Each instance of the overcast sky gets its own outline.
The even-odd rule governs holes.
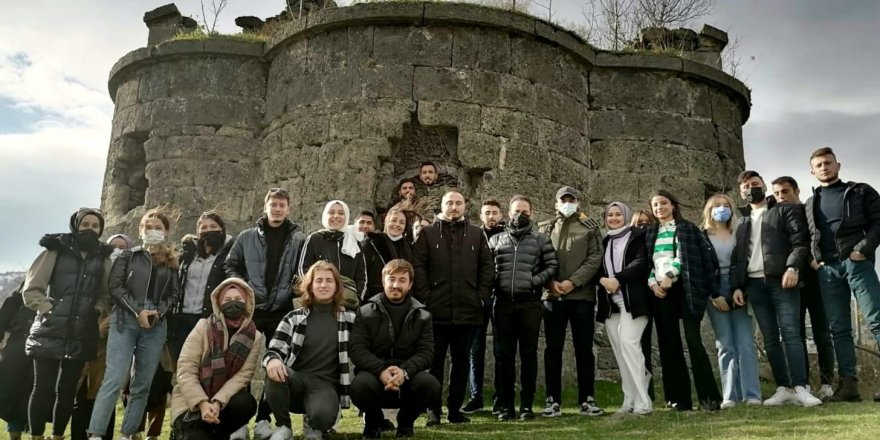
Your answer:
[[[136,2],[85,0],[70,2],[33,0],[4,3],[0,24],[0,213],[0,271],[25,270],[39,251],[36,243],[43,232],[65,232],[69,214],[81,206],[98,206],[110,134],[113,105],[107,93],[107,77],[112,64],[125,53],[145,45],[148,31],[142,21],[143,13],[166,2],[153,0]],[[752,114],[743,131],[747,166],[770,178],[786,174],[795,177],[807,191],[813,183],[806,158],[815,147],[827,145],[834,147],[843,166],[841,177],[880,186],[878,174],[880,127],[880,35],[880,2],[873,0],[850,0],[839,2],[823,0],[719,0],[716,12],[702,21],[741,37],[737,51],[743,60],[743,79],[753,91]],[[283,9],[284,1],[231,0],[221,18],[218,30],[229,33],[238,31],[233,18],[243,15],[272,16]],[[581,21],[581,0],[555,0],[556,18],[571,22]],[[184,15],[199,16],[199,1],[176,1]]]

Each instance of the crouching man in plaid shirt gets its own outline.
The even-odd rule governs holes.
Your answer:
[[[303,429],[303,438],[309,440],[322,439],[324,432],[333,427],[340,409],[349,407],[349,387],[351,380],[348,363],[348,342],[355,314],[344,309],[343,287],[338,270],[334,265],[325,261],[320,261],[312,265],[303,278],[299,287],[301,307],[288,313],[280,323],[271,340],[263,360],[269,380],[265,382],[265,391],[267,400],[276,420],[276,428],[270,440],[289,440],[293,438],[291,427],[290,412],[304,414]]]
[[[365,414],[364,439],[380,439],[383,419],[382,408],[400,408],[397,418],[397,437],[412,437],[414,422],[424,408],[440,406],[440,382],[429,372],[434,356],[434,341],[431,315],[422,303],[409,296],[414,274],[412,265],[404,259],[395,259],[386,264],[382,271],[384,293],[375,296],[359,309],[352,332],[351,345],[351,358],[357,372],[351,387],[352,400]]]

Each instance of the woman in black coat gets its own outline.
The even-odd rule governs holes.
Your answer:
[[[7,421],[7,430],[11,440],[16,440],[21,438],[23,432],[27,430],[28,414],[27,415],[28,401],[33,385],[33,367],[32,360],[25,354],[25,345],[35,313],[24,306],[21,293],[23,282],[3,304],[0,308],[0,339],[6,333],[10,333],[0,353],[0,395],[4,403],[0,406],[0,419]]]
[[[403,259],[411,262],[412,245],[406,237],[407,219],[403,211],[392,209],[385,216],[384,233],[368,233],[362,245],[368,272],[367,276],[368,280],[366,295],[368,299],[374,295],[383,292],[382,277],[382,270],[387,263],[395,259]]]
[[[597,295],[598,311],[596,321],[603,321],[620,371],[624,400],[619,412],[646,415],[652,413],[652,401],[649,396],[648,387],[651,375],[646,368],[641,340],[651,314],[652,306],[650,293],[645,282],[648,272],[644,232],[630,227],[631,210],[624,204],[615,202],[608,205],[604,213],[605,225],[608,231],[603,241],[604,252]]]
[[[33,437],[42,437],[47,422],[53,423],[53,436],[63,436],[72,413],[77,384],[86,362],[96,357],[99,337],[98,318],[110,306],[107,282],[111,247],[99,241],[105,222],[98,209],[81,208],[70,219],[70,233],[47,235],[39,242],[45,249],[37,258],[28,272],[22,294],[25,306],[37,312],[26,343],[26,352],[33,358],[34,372],[34,384],[28,409],[29,432]]]

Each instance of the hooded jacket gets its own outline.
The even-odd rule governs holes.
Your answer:
[[[289,233],[280,260],[276,278],[272,292],[267,292],[265,279],[267,255],[267,248],[264,234],[265,218],[260,218],[256,227],[240,232],[226,258],[226,272],[228,277],[234,277],[246,280],[253,290],[255,295],[255,310],[271,312],[283,309],[292,309],[293,290],[295,283],[295,278],[305,238],[298,225],[285,218]]]
[[[419,372],[431,369],[434,353],[434,341],[431,315],[423,304],[413,298],[409,298],[411,306],[404,319],[401,334],[394,334],[391,318],[382,301],[384,293],[376,295],[360,307],[353,326],[350,344],[350,352],[351,360],[357,371],[366,371],[378,377],[386,367],[395,366],[405,370],[411,379]]]
[[[865,183],[847,182],[844,194],[844,211],[842,220],[834,237],[840,258],[845,259],[854,251],[858,251],[870,260],[874,261],[876,257],[875,253],[880,241],[880,196],[876,190]],[[816,214],[819,207],[816,202],[817,196],[821,197],[821,188],[813,189],[813,195],[805,203],[806,217],[811,237],[810,247],[813,259],[820,262],[825,260],[820,248],[820,232],[816,220]]]
[[[552,279],[558,269],[557,257],[553,245],[547,236],[534,231],[530,224],[526,229],[519,231],[514,231],[509,224],[506,231],[494,235],[489,241],[489,247],[494,255],[495,273],[493,288],[493,295],[497,300],[508,301],[540,301],[543,289]]]
[[[32,357],[46,359],[67,359],[88,361],[96,357],[98,341],[98,317],[109,306],[107,270],[112,247],[101,243],[94,252],[83,255],[78,246],[76,236],[71,233],[44,236],[39,242],[46,250],[41,253],[28,272],[22,295],[26,306],[37,312],[26,345],[26,352]]]
[[[234,239],[230,236],[227,236],[224,246],[217,253],[211,268],[203,294],[204,298],[202,313],[202,317],[208,317],[213,311],[211,295],[215,288],[227,278],[226,273],[226,259],[234,243]],[[186,294],[187,278],[189,274],[189,268],[192,263],[198,256],[197,248],[191,246],[187,246],[182,253],[179,275],[181,290],[181,294],[174,308],[174,314],[182,313]]]
[[[210,349],[208,337],[211,326],[209,318],[203,318],[196,325],[185,341],[177,365],[177,383],[172,393],[171,404],[172,423],[181,414],[188,410],[196,410],[202,401],[213,399],[219,402],[223,408],[235,394],[249,386],[258,365],[260,352],[265,343],[263,335],[257,330],[254,342],[246,361],[239,371],[224,383],[219,392],[213,396],[208,397],[199,380],[199,374],[202,362]],[[229,278],[216,287],[210,295],[213,316],[218,317],[224,329],[224,350],[228,348],[230,337],[217,296],[229,285],[237,285],[246,295],[246,308],[245,317],[238,330],[245,328],[251,322],[255,306],[253,289],[241,279]]]
[[[457,221],[439,220],[421,231],[413,249],[413,263],[415,274],[413,292],[415,298],[424,304],[431,313],[435,324],[483,325],[482,299],[490,298],[494,274],[494,262],[484,234],[479,227],[470,224],[463,218]]]
[[[603,254],[602,237],[598,223],[593,219],[587,217],[582,211],[578,211],[567,218],[559,214],[555,219],[539,223],[539,232],[549,235],[557,255],[559,267],[554,280],[561,281],[570,280],[576,287],[567,294],[560,296],[557,300],[581,300],[596,301],[594,278],[600,267]],[[544,299],[556,300],[557,298],[549,297]]]

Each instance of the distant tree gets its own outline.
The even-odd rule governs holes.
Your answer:
[[[201,13],[202,24],[207,34],[216,34],[216,27],[219,17],[228,4],[228,0],[210,0],[210,4],[206,7],[206,0],[200,0],[201,6]]]

